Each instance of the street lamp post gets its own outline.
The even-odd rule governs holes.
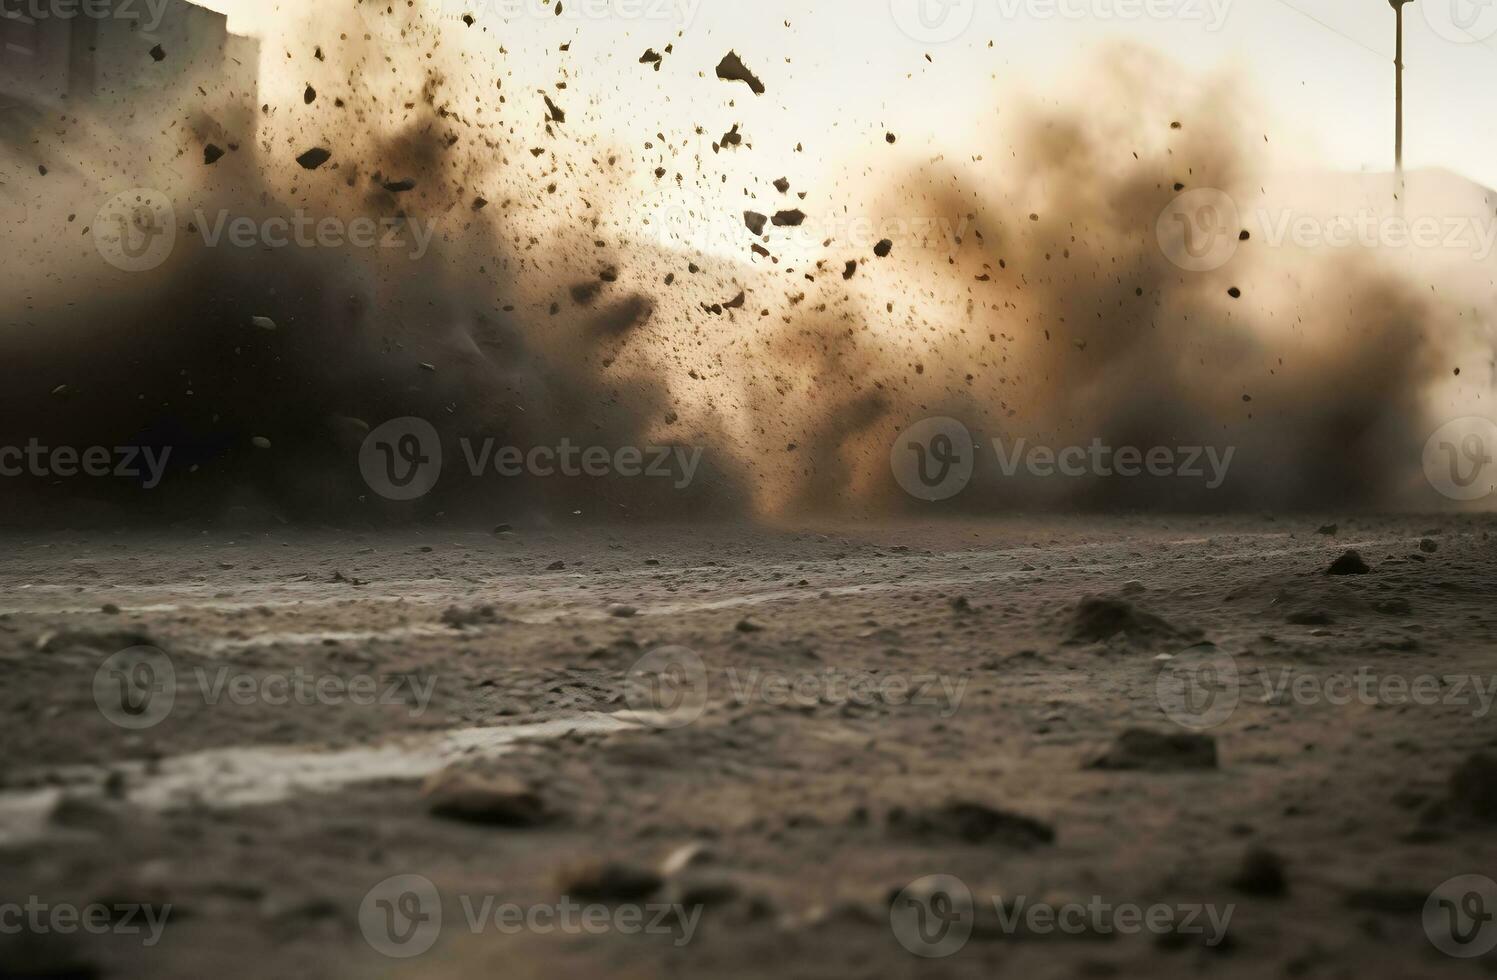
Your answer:
[[[1397,32],[1395,62],[1396,85],[1395,106],[1396,111],[1395,130],[1395,169],[1398,195],[1401,201],[1403,189],[1403,144],[1404,140],[1403,127],[1403,7],[1414,0],[1388,0],[1396,13],[1396,28]]]

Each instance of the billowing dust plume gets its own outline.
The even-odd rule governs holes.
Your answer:
[[[514,58],[492,26],[421,6],[378,10],[351,1],[292,16],[264,39],[266,85],[244,121],[195,98],[159,105],[11,109],[2,125],[7,254],[21,256],[1,288],[7,312],[0,341],[0,444],[171,448],[165,476],[148,489],[137,479],[7,479],[12,520],[129,516],[368,521],[863,514],[1083,506],[1210,509],[1433,505],[1418,464],[1432,424],[1484,395],[1492,377],[1485,317],[1489,265],[1347,250],[1269,246],[1252,234],[1221,269],[1192,273],[1165,257],[1157,226],[1182,191],[1215,187],[1245,211],[1269,207],[1262,134],[1230,81],[1192,79],[1157,56],[1129,48],[1102,53],[1071,95],[1029,99],[1013,88],[981,160],[949,161],[933,146],[917,167],[879,138],[822,194],[776,185],[781,160],[765,163],[752,188],[727,185],[755,166],[753,142],[732,139],[749,86],[714,77],[727,48],[675,41],[656,65],[636,52],[590,52],[586,37]],[[1046,478],[1004,473],[986,446],[996,437],[1006,446],[1212,447],[1235,454],[1219,487],[1194,479]],[[471,475],[470,456],[490,446],[669,447],[702,453],[690,479]],[[907,426],[934,415],[959,419],[981,445],[972,486],[939,506],[915,501],[892,477],[889,452]],[[361,475],[359,456],[371,429],[400,416],[426,419],[440,434],[445,468],[432,492],[411,501],[386,500]],[[715,108],[665,131],[629,133],[629,120],[594,118],[594,95],[635,71],[662,96],[697,85],[716,93]],[[170,201],[177,243],[160,266],[133,273],[108,262],[94,225],[137,213],[141,188]],[[240,247],[224,238],[235,218],[379,223],[379,247]],[[786,102],[815,97],[815,79],[799,78]],[[314,149],[329,157],[311,170],[297,160]],[[750,71],[774,59],[741,51]],[[1467,365],[1459,392],[1445,380]]]

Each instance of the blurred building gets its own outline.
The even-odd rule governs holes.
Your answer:
[[[135,117],[150,117],[154,108],[189,102],[230,131],[253,125],[258,89],[259,44],[256,40],[230,34],[226,16],[183,0],[0,0],[0,108],[17,104],[45,107],[90,108],[126,122]]]

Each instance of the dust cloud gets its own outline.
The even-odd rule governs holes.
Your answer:
[[[1191,272],[1167,258],[1158,228],[1181,193],[1204,187],[1225,193],[1243,214],[1269,208],[1271,148],[1232,78],[1196,79],[1153,53],[1124,47],[1093,54],[1071,89],[1032,94],[1009,82],[979,159],[946,159],[941,146],[902,148],[892,131],[815,162],[837,180],[788,179],[802,140],[790,115],[773,134],[734,123],[758,90],[715,76],[729,45],[667,37],[633,51],[590,52],[584,25],[570,43],[527,47],[481,15],[471,25],[441,5],[375,8],[366,1],[264,17],[264,80],[258,103],[237,123],[190,98],[150,113],[130,99],[102,107],[12,108],[0,139],[7,254],[17,257],[0,290],[7,312],[0,342],[0,445],[145,447],[170,457],[159,483],[31,476],[6,482],[12,521],[214,518],[337,522],[883,514],[930,507],[902,492],[890,473],[890,448],[905,428],[932,415],[959,419],[979,444],[1231,449],[1225,480],[1031,477],[980,451],[972,486],[942,506],[955,511],[1056,508],[1281,509],[1432,505],[1418,487],[1420,451],[1436,417],[1485,394],[1491,378],[1487,265],[1454,258],[1414,267],[1390,250],[1310,248],[1264,242],[1256,225],[1221,268]],[[702,454],[690,480],[471,476],[466,456],[489,440],[493,446],[670,447]],[[427,420],[440,434],[446,469],[432,492],[415,501],[385,501],[360,476],[359,450],[373,427],[407,415]],[[672,129],[598,117],[595,95],[627,70],[667,108],[682,89],[710,91],[715,111],[679,110]],[[176,244],[159,266],[133,273],[107,261],[110,242],[142,214],[141,188],[168,202]],[[764,73],[769,98],[815,98],[815,78],[793,78],[786,97],[771,53],[735,46],[741,64]],[[317,238],[326,220],[342,238],[333,246],[270,245],[263,231]],[[358,221],[375,223],[377,245],[349,245]],[[231,240],[236,218],[258,229],[244,247]],[[770,217],[761,235],[744,226],[746,210]],[[1463,363],[1466,387],[1450,392],[1447,378]]]

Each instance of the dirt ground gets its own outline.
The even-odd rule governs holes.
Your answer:
[[[1058,518],[809,530],[747,526],[372,532],[35,533],[8,537],[0,580],[0,976],[303,977],[632,976],[1215,976],[1412,977],[1491,971],[1497,957],[1445,955],[1437,926],[1441,883],[1497,868],[1492,685],[1497,682],[1497,545],[1486,517]],[[4,904],[111,911],[96,935],[47,917],[16,928]],[[1071,932],[997,914],[1035,906],[1108,908]],[[554,913],[568,899],[594,909],[596,929],[557,927]],[[954,941],[909,940],[917,913],[957,927]],[[514,929],[473,913],[502,906],[551,911]],[[930,875],[955,875],[972,899],[931,899]],[[1128,906],[1162,908],[1158,927],[1125,929]],[[1325,574],[1351,548],[1371,567],[1367,574]],[[171,705],[112,695],[136,680]],[[1452,899],[1482,930],[1491,929],[1460,885]],[[619,911],[632,905],[657,927],[632,929]],[[1181,676],[1206,698],[1171,699]]]

